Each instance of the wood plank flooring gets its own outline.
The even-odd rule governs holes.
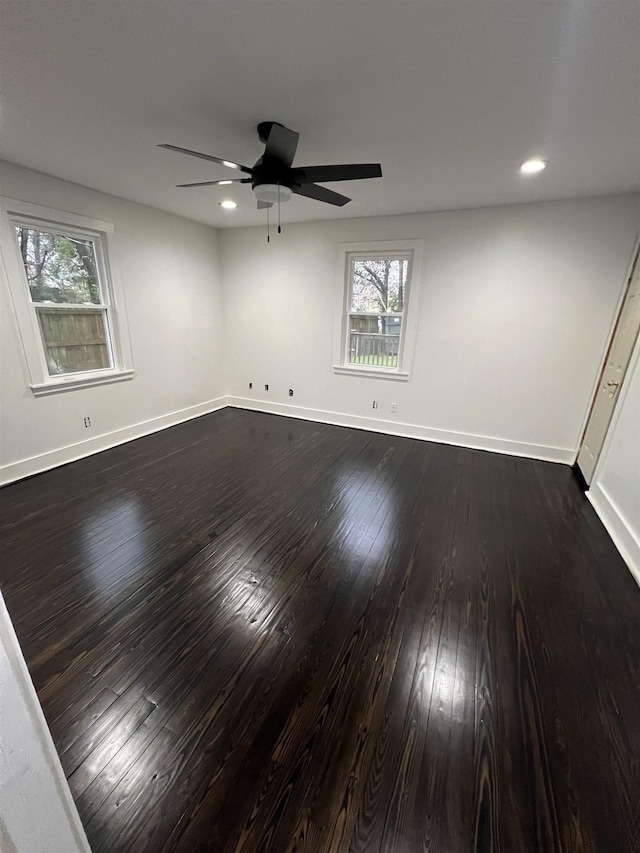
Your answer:
[[[94,853],[258,853],[463,853],[467,851],[624,853],[640,849],[640,592],[567,467],[236,410],[226,409],[0,490],[0,582]]]

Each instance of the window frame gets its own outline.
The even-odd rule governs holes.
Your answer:
[[[6,248],[6,254],[3,258],[17,326],[29,375],[29,385],[34,397],[131,379],[134,375],[129,338],[123,331],[127,329],[123,295],[118,276],[114,273],[111,247],[107,237],[115,231],[111,223],[10,199],[3,198],[1,207],[0,246]],[[37,303],[32,301],[26,273],[16,237],[16,227],[26,227],[43,232],[89,240],[93,243],[101,297],[101,304],[67,303]],[[45,347],[38,318],[38,308],[57,308],[70,311],[85,310],[89,307],[104,311],[106,318],[107,339],[112,366],[93,370],[51,375],[48,370]]]
[[[420,284],[423,244],[423,240],[398,240],[360,243],[345,243],[339,245],[334,321],[333,372],[338,374],[402,381],[410,380],[417,331],[418,303]],[[352,266],[354,261],[370,259],[409,259],[405,286],[403,312],[355,312],[351,310],[352,286]],[[397,365],[393,367],[378,365],[360,365],[348,362],[350,330],[350,319],[352,315],[371,317],[389,316],[403,318],[398,351]]]

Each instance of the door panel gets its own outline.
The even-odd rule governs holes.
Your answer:
[[[577,465],[588,486],[591,482],[592,478],[624,379],[640,328],[640,254],[636,256],[629,286],[616,325],[600,380],[597,394],[593,402],[577,459]]]

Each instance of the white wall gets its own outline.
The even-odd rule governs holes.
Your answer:
[[[227,230],[220,233],[231,399],[234,404],[572,463],[639,227],[637,196],[630,195],[465,211],[289,225],[267,245],[264,229]],[[345,242],[423,238],[424,256],[420,286],[419,333],[411,381],[404,383],[333,374],[331,337],[338,243]],[[372,400],[381,401],[376,420],[372,416]],[[390,414],[390,403],[398,403],[397,414]],[[286,394],[291,386],[296,392],[292,400]]]
[[[588,496],[640,585],[640,343],[639,339],[625,380],[614,416]]]
[[[109,243],[124,287],[136,376],[133,381],[34,398],[6,286],[2,287],[2,421],[0,441],[1,482],[21,477],[224,405],[228,391],[233,404],[572,463],[638,228],[637,195],[463,211],[290,225],[267,246],[263,229],[234,229],[221,232],[176,217],[0,162],[0,189],[5,196],[112,222],[116,230]],[[410,382],[402,383],[333,374],[332,332],[338,243],[395,239],[424,239],[424,261],[420,284],[419,333]],[[84,429],[84,416],[91,416],[92,429]],[[374,398],[380,404],[374,419],[371,406]]]
[[[0,594],[0,850],[4,853],[91,853],[32,683],[3,600]]]
[[[205,226],[0,162],[0,191],[4,196],[113,223],[116,229],[109,239],[109,250],[123,283],[136,376],[130,381],[36,398],[29,388],[29,378],[3,269],[1,333],[2,379],[2,424],[0,438],[1,482],[21,477],[215,408],[225,393],[225,367],[221,336],[221,302],[217,231]],[[82,418],[90,415],[92,427],[86,430]],[[15,248],[2,246],[2,254]]]

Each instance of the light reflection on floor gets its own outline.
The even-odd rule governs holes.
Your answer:
[[[117,567],[118,588],[131,582],[131,576],[121,568],[123,563],[132,566],[138,573],[146,565],[143,556],[147,548],[147,539],[143,513],[137,496],[129,494],[118,500],[112,500],[107,504],[99,507],[82,518],[81,543],[86,559],[83,576],[89,580],[96,592],[114,592],[114,571]],[[118,554],[118,562],[117,566],[112,561],[111,556],[114,552]]]

